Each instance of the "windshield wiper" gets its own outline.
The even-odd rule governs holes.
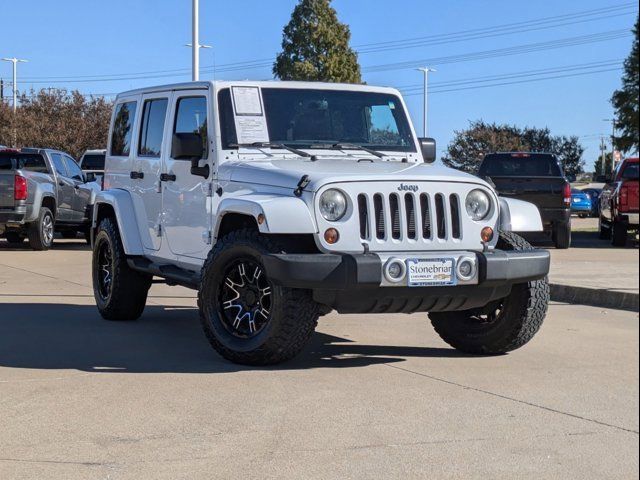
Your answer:
[[[332,145],[333,148],[340,149],[357,149],[362,150],[375,156],[379,158],[383,158],[387,155],[372,149],[359,145],[355,144],[338,142]]]
[[[308,153],[298,149],[291,147],[287,145],[283,144],[268,142],[255,142],[253,143],[244,143],[240,144],[236,143],[229,144],[229,147],[234,148],[267,148],[284,149],[290,152],[303,157],[312,157],[312,155]]]

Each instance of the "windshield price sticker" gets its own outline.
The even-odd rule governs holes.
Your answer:
[[[409,286],[447,286],[456,284],[455,267],[455,258],[435,258],[433,259],[408,259],[407,264],[408,280]]]
[[[259,142],[262,143],[269,142],[269,135],[260,95],[260,91],[258,87],[232,87],[234,108],[235,112],[235,123],[238,143],[243,144],[247,144]]]

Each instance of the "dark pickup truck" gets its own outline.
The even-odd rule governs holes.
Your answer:
[[[569,249],[571,242],[571,187],[564,175],[561,167],[555,155],[544,153],[509,152],[487,154],[484,158],[478,173],[480,177],[492,182],[500,196],[513,198],[533,203],[539,209],[545,231],[551,235],[557,249]]]

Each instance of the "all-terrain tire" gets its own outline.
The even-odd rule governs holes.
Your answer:
[[[309,291],[278,286],[270,282],[270,315],[266,325],[253,336],[241,337],[234,333],[225,322],[222,306],[221,291],[227,270],[236,262],[245,260],[262,267],[262,255],[284,251],[274,240],[251,229],[242,229],[228,234],[218,241],[210,253],[202,269],[198,300],[201,322],[205,333],[211,345],[222,357],[235,363],[256,366],[277,364],[295,357],[309,341],[316,327],[320,311],[318,304],[314,302]]]
[[[13,231],[11,232],[7,232],[5,236],[8,243],[13,246],[18,246],[24,243],[25,238],[18,232]]]
[[[38,219],[30,224],[29,225],[27,231],[27,236],[29,245],[33,250],[40,251],[48,250],[52,246],[55,221],[54,215],[49,208],[42,206],[40,209]]]
[[[95,244],[93,251],[92,272],[94,295],[99,312],[104,319],[115,321],[126,321],[139,319],[144,310],[152,278],[151,276],[134,270],[128,266],[126,257],[118,229],[113,219],[105,218],[101,222],[97,230]],[[111,282],[105,282],[105,277],[108,272]]]
[[[603,217],[599,217],[599,239],[603,240],[607,240],[611,239],[612,233],[611,235],[611,230],[610,225],[606,225],[602,218]]]
[[[615,222],[614,220],[611,230],[611,241],[612,245],[618,247],[622,247],[626,246],[628,234],[627,233],[627,224],[620,222]]]
[[[559,223],[554,225],[553,235],[553,239],[556,249],[566,249],[570,248],[571,244],[572,237],[571,226],[571,222],[567,223]]]
[[[456,349],[470,354],[485,355],[503,354],[521,347],[530,341],[539,330],[545,318],[550,298],[548,280],[544,279],[513,285],[510,295],[500,301],[500,309],[493,321],[483,321],[478,310],[430,313],[429,316],[436,331],[444,341]],[[499,249],[520,251],[533,250],[532,246],[521,237],[511,232],[501,232],[498,244]]]

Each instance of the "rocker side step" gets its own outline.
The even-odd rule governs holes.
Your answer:
[[[200,278],[199,272],[195,272],[190,270],[184,269],[174,265],[164,265],[156,263],[143,257],[128,257],[127,262],[129,267],[134,270],[145,273],[165,279],[166,283],[178,285],[197,290]]]

